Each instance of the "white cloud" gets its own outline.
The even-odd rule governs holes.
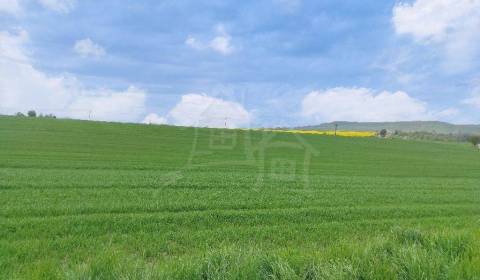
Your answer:
[[[216,26],[216,30],[217,36],[216,36],[208,42],[206,43],[200,41],[190,34],[185,41],[185,44],[190,47],[197,50],[202,50],[209,49],[223,55],[229,55],[234,52],[234,48],[231,42],[231,37],[229,33],[225,30],[224,26],[220,24]]]
[[[19,0],[0,0],[0,13],[5,13],[14,15],[18,15],[20,13],[21,9],[20,5]]]
[[[403,91],[391,92],[385,91],[377,93],[369,89],[363,88],[344,88],[341,87],[329,89],[324,91],[314,91],[305,96],[302,102],[302,114],[307,117],[319,122],[342,121],[396,121],[425,120],[432,119],[432,114],[428,112],[426,105],[422,102],[411,97]]]
[[[461,31],[461,29],[478,28],[478,26],[473,25],[474,21],[469,17],[480,14],[480,1],[476,0],[417,0],[412,3],[400,3],[395,6],[393,12],[393,20],[397,33],[402,34],[408,34],[414,36],[415,39],[423,41],[426,40],[440,41],[447,40],[449,33]]]
[[[76,0],[38,0],[38,3],[45,8],[53,11],[59,13],[68,13],[74,9],[76,4]],[[17,0],[0,0],[0,13],[6,13],[11,14],[17,16],[22,13],[22,7],[21,3],[25,1]]]
[[[53,113],[60,117],[114,121],[139,121],[145,114],[145,103],[146,93],[141,90],[131,87],[124,91],[115,91],[107,89],[85,89],[74,77],[62,76],[50,76],[34,67],[24,46],[28,38],[26,31],[21,31],[17,34],[6,32],[0,32],[0,113],[12,114],[18,111],[24,112],[31,109],[44,113]]]
[[[185,44],[192,48],[197,49],[199,50],[204,48],[203,44],[200,43],[197,39],[190,35],[191,36],[188,36],[185,42]]]
[[[179,103],[175,105],[165,117],[146,113],[146,92],[131,86],[125,91],[117,91],[109,89],[85,89],[75,77],[63,76],[50,76],[34,67],[25,45],[28,40],[28,35],[24,30],[14,34],[7,32],[0,32],[0,113],[11,114],[33,109],[40,113],[52,113],[60,117],[112,121],[135,122],[140,121],[159,124],[169,123],[187,126],[225,127],[225,121],[228,128],[248,126],[252,119],[251,113],[238,103],[229,101],[200,94],[187,94],[182,97]]]
[[[0,32],[0,96],[2,111],[19,110],[23,111],[40,106],[49,107],[49,105],[57,100],[62,103],[66,102],[64,89],[61,78],[54,78],[48,77],[43,73],[33,68],[27,55],[23,45],[28,40],[28,36],[25,31],[21,31],[15,35],[5,32]]]
[[[480,86],[476,87],[475,87],[472,92],[470,97],[463,100],[462,101],[463,104],[469,105],[474,107],[480,109]]]
[[[248,126],[252,120],[252,116],[241,104],[201,94],[187,94],[182,96],[181,100],[167,115],[169,122],[177,125],[186,126],[211,127],[224,128],[222,127],[234,128]]]
[[[28,56],[26,55],[26,51],[23,46],[28,40],[28,33],[23,30],[19,30],[15,36],[10,33],[5,31],[0,31],[0,59],[4,60],[8,60],[20,62],[25,62],[28,60]]]
[[[143,91],[132,86],[130,86],[126,91],[115,91],[107,89],[102,89],[83,91],[73,97],[71,102],[67,108],[70,117],[78,119],[87,119],[91,118],[96,120],[128,122],[135,122],[141,119],[141,117],[145,115],[145,107],[146,93]]]
[[[59,13],[68,13],[72,10],[74,9],[76,2],[75,0],[38,0],[40,4],[46,8]]]
[[[99,57],[105,55],[105,51],[104,48],[97,44],[93,42],[90,38],[88,38],[77,41],[74,46],[74,51],[80,55],[84,57],[92,56],[95,57]]]
[[[231,44],[231,37],[226,31],[223,25],[217,25],[216,29],[218,34],[216,37],[211,40],[210,45],[211,49],[223,55],[227,55],[231,54],[234,50],[233,46]]]
[[[213,39],[210,43],[210,47],[217,52],[223,55],[228,55],[232,53],[233,52],[233,48],[231,45],[230,41],[230,37],[222,35],[223,36],[218,36]]]
[[[147,115],[142,122],[142,123],[149,124],[166,124],[168,123],[167,119],[158,115],[154,113],[151,113]]]
[[[412,3],[400,3],[394,6],[392,19],[397,34],[411,35],[417,43],[440,46],[444,48],[448,70],[455,72],[467,69],[472,66],[472,58],[477,55],[480,48],[480,31],[480,0],[417,0]]]
[[[480,94],[478,95],[474,95],[468,98],[463,100],[463,102],[464,104],[473,106],[480,109]]]
[[[434,116],[437,118],[435,119],[446,120],[452,120],[459,116],[461,112],[456,108],[449,108],[445,109],[436,113],[434,113]]]

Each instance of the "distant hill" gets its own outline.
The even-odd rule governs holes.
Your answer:
[[[404,132],[425,132],[445,134],[480,134],[480,125],[457,125],[444,122],[434,121],[409,121],[405,122],[334,122],[317,125],[301,127],[296,129],[313,130],[334,130],[336,123],[338,126],[338,130],[368,131],[378,131],[382,129],[386,129],[392,131],[396,130]]]

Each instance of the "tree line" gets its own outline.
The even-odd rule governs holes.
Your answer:
[[[378,136],[382,138],[393,138],[408,139],[423,140],[434,141],[457,142],[467,142],[471,143],[475,147],[480,149],[480,135],[474,135],[465,133],[461,133],[455,134],[454,133],[446,134],[431,132],[407,132],[396,130],[392,132],[387,131],[386,129],[383,129],[378,132]]]
[[[21,112],[17,112],[15,115],[15,116],[20,117],[29,117],[33,118],[37,117],[46,118],[55,118],[57,117],[53,114],[43,114],[41,113],[37,115],[37,112],[34,110],[30,110],[25,114]]]

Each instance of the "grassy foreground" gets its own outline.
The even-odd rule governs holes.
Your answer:
[[[0,117],[0,279],[480,279],[480,154],[466,144],[421,142],[370,138],[353,138],[237,130],[217,130],[43,119]]]

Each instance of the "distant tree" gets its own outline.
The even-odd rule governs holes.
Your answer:
[[[28,116],[29,117],[36,117],[37,116],[36,111],[32,110],[30,110],[30,112],[29,110],[27,114]]]
[[[20,117],[25,117],[25,115],[23,113],[19,112],[18,111],[15,115],[15,116]]]
[[[469,138],[469,142],[473,144],[471,145],[473,145],[478,148],[480,144],[480,136],[470,136]]]
[[[387,135],[387,130],[386,129],[382,129],[379,134],[382,138],[385,138]]]
[[[56,119],[56,116],[53,114],[47,114],[43,116],[46,118],[51,118]]]

